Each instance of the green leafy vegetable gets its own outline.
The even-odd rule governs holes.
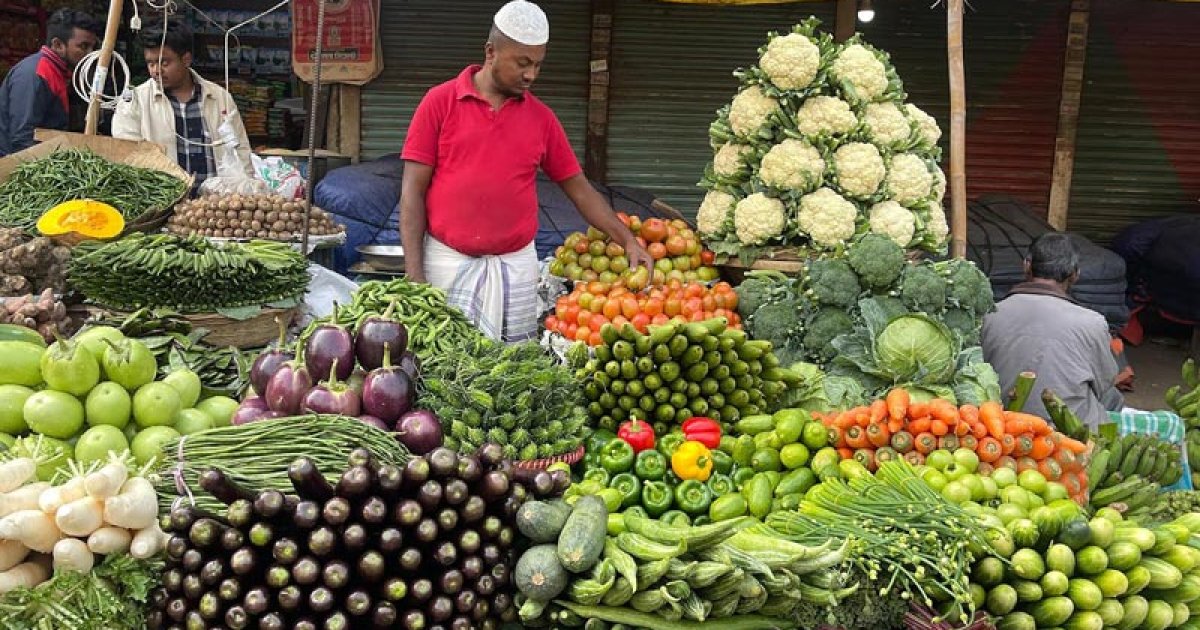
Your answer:
[[[151,590],[158,584],[163,562],[156,560],[139,560],[127,555],[113,555],[108,556],[89,573],[61,572],[36,587],[16,589],[0,597],[0,628],[10,630],[139,630],[145,627],[146,607]]]

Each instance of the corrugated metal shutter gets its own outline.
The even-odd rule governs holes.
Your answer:
[[[1076,159],[1068,219],[1069,227],[1103,243],[1129,224],[1159,215],[1200,211],[1196,201],[1200,193],[1200,82],[1196,79],[1200,64],[1200,4],[1106,0],[1092,3]]]
[[[650,0],[621,0],[615,11],[609,123],[608,183],[643,187],[688,216],[694,216],[702,195],[696,185],[712,155],[707,132],[717,110],[731,99],[738,85],[731,71],[754,63],[769,30],[784,31],[811,15],[817,15],[828,28],[833,29],[833,2],[743,6],[705,6],[668,4]]]
[[[453,78],[467,65],[482,62],[483,48],[493,15],[502,3],[498,0],[388,0],[382,3],[381,15],[382,43],[386,62],[383,74],[363,89],[362,130],[362,152],[365,159],[400,152],[412,112],[430,87]],[[590,40],[590,3],[586,0],[544,0],[539,3],[550,19],[552,37],[544,67],[532,91],[555,110],[581,160],[584,146],[589,74]]]

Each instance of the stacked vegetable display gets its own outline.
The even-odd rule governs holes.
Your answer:
[[[167,307],[183,313],[210,313],[224,310],[278,304],[292,306],[305,294],[309,280],[307,259],[287,245],[268,241],[218,245],[199,237],[179,237],[163,234],[152,236],[136,233],[110,243],[91,241],[79,245],[72,256],[69,269],[70,283],[90,300],[106,307],[131,311],[145,307]]]
[[[1188,429],[1186,434],[1187,456],[1193,472],[1193,485],[1200,486],[1200,468],[1200,375],[1195,359],[1188,358],[1181,367],[1181,384],[1168,389],[1165,394],[1167,405],[1183,419]]]
[[[170,512],[167,569],[149,621],[152,628],[181,625],[255,628],[478,627],[491,629],[516,618],[512,594],[515,529],[507,523],[535,490],[555,491],[555,485],[526,487],[514,482],[497,446],[488,444],[475,455],[460,456],[442,447],[401,467],[376,462],[364,448],[352,452],[336,483],[331,484],[311,460],[299,458],[286,471],[296,495],[273,489],[252,492],[240,487],[215,468],[203,473],[201,485],[229,505],[219,515],[184,506]]]
[[[855,36],[840,44],[817,30],[818,20],[813,17],[784,34],[771,33],[756,66],[735,73],[742,85],[730,105],[720,110],[709,131],[715,155],[700,184],[709,190],[697,213],[697,226],[707,245],[718,253],[736,254],[748,265],[765,247],[798,246],[812,251],[835,250],[855,236],[869,232],[884,235],[902,247],[942,252],[949,232],[941,202],[945,189],[945,177],[938,165],[940,131],[933,118],[905,100],[904,87],[886,55]]]
[[[599,331],[608,323],[619,329],[628,323],[641,333],[646,333],[650,325],[661,325],[670,322],[683,323],[725,317],[730,328],[741,329],[741,318],[737,313],[738,295],[728,283],[720,282],[710,287],[696,282],[685,284],[672,280],[662,287],[655,287],[643,292],[633,290],[622,280],[612,284],[601,282],[578,283],[570,293],[558,298],[554,312],[544,320],[544,327],[570,340],[585,342],[592,347],[606,343]]]
[[[589,228],[586,233],[575,232],[567,236],[564,244],[556,249],[554,261],[550,264],[550,273],[575,281],[612,283],[623,279],[630,288],[641,289],[651,285],[660,286],[670,279],[684,282],[717,280],[719,273],[712,265],[715,254],[702,248],[698,237],[685,221],[650,218],[643,221],[638,217],[617,213],[618,217],[633,233],[655,261],[653,277],[643,268],[631,268],[623,248],[611,240],[609,236],[594,228]]]

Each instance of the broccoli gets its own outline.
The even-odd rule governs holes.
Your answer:
[[[892,286],[904,269],[905,255],[903,248],[890,238],[884,235],[871,233],[864,236],[849,248],[847,260],[865,287],[874,290],[883,290]]]
[[[948,297],[951,302],[978,315],[982,315],[991,312],[994,308],[994,295],[988,277],[971,262],[959,258],[939,263],[939,268],[946,275],[948,286]]]
[[[812,262],[807,268],[808,288],[817,302],[823,305],[842,307],[848,307],[854,304],[862,290],[854,270],[844,260],[823,259]]]
[[[850,316],[843,310],[835,308],[822,308],[808,321],[803,339],[803,344],[809,355],[813,357],[819,357],[823,362],[833,358],[837,352],[831,344],[833,339],[842,334],[853,331],[854,323]]]
[[[970,311],[959,308],[948,308],[941,316],[941,320],[948,328],[959,336],[964,346],[971,346],[978,345],[980,334],[980,323]]]
[[[788,277],[772,272],[759,272],[753,271],[745,275],[744,279],[735,289],[738,299],[737,311],[743,319],[747,319],[763,305],[774,300],[778,296],[787,291]]]
[[[931,265],[923,264],[909,266],[903,273],[900,292],[901,299],[908,308],[931,315],[940,313],[946,306],[946,281]]]
[[[792,335],[799,324],[799,310],[796,304],[789,300],[767,303],[757,309],[753,317],[748,320],[747,331],[753,339],[767,340],[776,345],[780,345]]]

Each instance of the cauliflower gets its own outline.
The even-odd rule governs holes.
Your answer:
[[[832,308],[821,308],[807,323],[802,341],[805,350],[811,355],[826,360],[832,359],[836,354],[836,350],[831,344],[833,339],[844,333],[849,333],[854,330],[854,322],[844,309]]]
[[[798,219],[799,228],[816,244],[829,247],[837,246],[854,235],[856,228],[855,224],[858,213],[856,206],[831,189],[824,187],[801,198]]]
[[[783,203],[779,200],[761,193],[755,193],[738,202],[734,210],[734,227],[739,242],[745,245],[759,245],[782,234],[786,224],[786,210]]]
[[[913,213],[895,201],[889,200],[874,205],[869,212],[869,223],[871,232],[889,237],[901,247],[906,247],[912,242],[916,227],[916,218]]]
[[[725,143],[715,154],[713,160],[713,171],[716,176],[726,178],[735,178],[744,173],[746,165],[745,157],[753,151],[748,145],[733,143]]]
[[[889,237],[879,234],[867,234],[849,248],[847,254],[847,262],[858,275],[861,282],[867,289],[880,290],[888,289],[899,277],[905,266],[905,250]]]
[[[903,145],[908,142],[914,132],[912,122],[898,105],[892,102],[869,103],[864,109],[862,116],[862,121],[872,142],[884,147],[893,148]]]
[[[858,122],[848,103],[836,97],[830,96],[814,96],[805,100],[796,115],[797,129],[806,136],[817,136],[827,134],[843,134],[848,133],[854,129]]]
[[[926,227],[932,242],[931,244],[936,247],[940,247],[945,244],[946,240],[949,235],[950,230],[943,207],[939,202],[934,201],[929,204],[929,217]]]
[[[831,65],[830,70],[834,78],[842,87],[847,96],[852,100],[860,102],[869,102],[877,99],[887,91],[889,84],[886,66],[874,52],[859,44],[853,44],[846,47],[836,56]]]
[[[888,172],[879,150],[873,145],[859,142],[844,144],[835,151],[833,159],[833,165],[836,176],[836,182],[842,193],[849,197],[861,199],[865,199],[875,195]]]
[[[947,285],[945,280],[931,265],[925,264],[909,265],[903,274],[900,291],[900,298],[906,306],[914,311],[924,312],[928,315],[936,315],[945,309],[947,298]]]
[[[823,305],[841,307],[845,308],[854,304],[862,290],[857,276],[849,264],[842,260],[836,259],[820,259],[809,264],[807,270],[808,290],[816,301]]]
[[[806,141],[795,139],[786,139],[770,149],[762,159],[758,175],[764,184],[777,188],[804,191],[808,191],[820,185],[824,175],[826,164],[819,151]]]
[[[702,237],[708,237],[719,234],[724,231],[725,223],[732,212],[738,200],[735,196],[725,192],[715,190],[707,193],[698,210],[696,220],[698,231]]]
[[[921,138],[922,144],[928,148],[936,147],[942,133],[935,119],[913,104],[905,104],[906,110],[911,118],[916,121]]]
[[[902,206],[911,206],[929,198],[933,191],[934,178],[925,160],[911,153],[902,153],[894,156],[891,161],[886,180],[891,197]]]
[[[734,97],[728,114],[731,130],[740,137],[750,137],[760,135],[768,125],[771,115],[779,111],[779,105],[776,99],[765,93],[760,86],[752,86],[744,89]]]
[[[933,181],[932,189],[934,200],[939,201],[945,196],[947,181],[945,174],[940,167],[933,170],[934,183]]]
[[[821,58],[820,48],[807,37],[797,32],[772,38],[760,58],[759,64],[761,69],[775,86],[782,90],[798,90],[807,87],[813,80],[820,66]]]

